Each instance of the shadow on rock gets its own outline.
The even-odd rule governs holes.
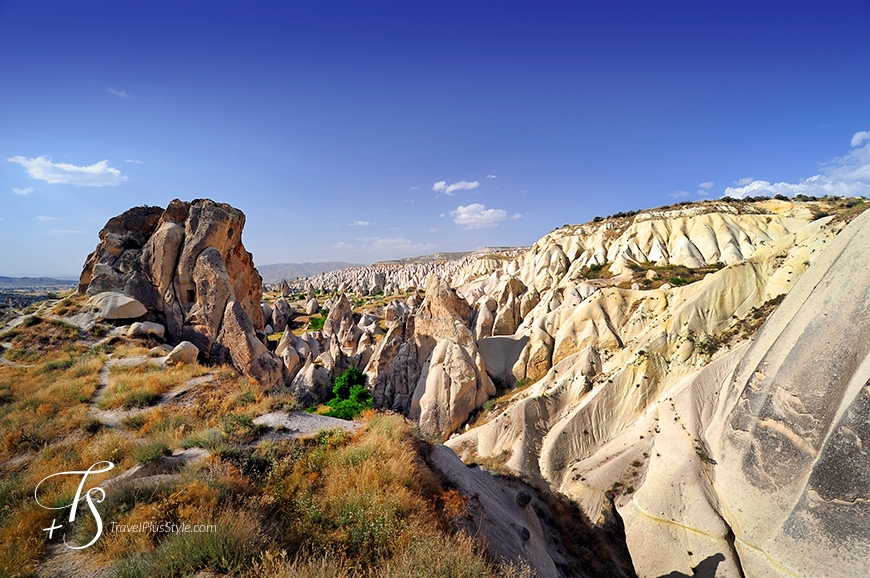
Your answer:
[[[699,565],[694,568],[691,576],[680,572],[675,571],[665,575],[660,576],[659,578],[716,578],[716,574],[719,564],[725,560],[725,556],[720,553],[705,558]]]

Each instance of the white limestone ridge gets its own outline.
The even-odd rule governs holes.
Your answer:
[[[870,388],[870,261],[870,215],[861,215],[848,225],[845,216],[816,218],[822,209],[839,205],[768,201],[740,206],[714,203],[559,229],[545,236],[525,254],[482,279],[470,281],[457,289],[475,304],[478,345],[488,368],[498,358],[502,384],[533,382],[471,428],[446,442],[465,460],[501,460],[512,469],[547,482],[581,504],[594,521],[608,492],[613,492],[626,525],[627,539],[639,577],[693,573],[693,567],[715,568],[709,576],[862,576],[870,571],[870,458]],[[669,273],[650,265],[701,268],[721,261],[703,279],[680,287],[637,282]],[[612,278],[587,279],[591,266],[603,266]],[[775,312],[758,332],[758,326],[775,307]]]

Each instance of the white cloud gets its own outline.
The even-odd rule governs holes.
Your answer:
[[[12,189],[13,193],[17,194],[18,195],[27,195],[35,191],[35,188],[31,187],[30,187],[22,189],[16,188]]]
[[[352,244],[341,241],[334,244],[329,248],[336,249],[344,250],[347,249],[351,249],[354,247]]]
[[[735,181],[735,184],[739,186],[744,186],[749,184],[753,182],[755,180],[751,177],[745,177]]]
[[[413,186],[408,190],[417,190],[420,188],[417,186]]]
[[[870,140],[870,131],[861,131],[854,134],[851,140],[851,146],[852,148],[856,147],[860,145],[865,141]]]
[[[437,182],[433,185],[432,190],[438,192],[443,192],[447,195],[453,196],[457,190],[470,190],[479,187],[479,181],[467,182],[469,181],[462,180],[447,186],[446,180]]]
[[[45,216],[44,215],[40,215],[33,218],[36,220],[42,222],[46,222],[50,221],[59,220],[58,218]]]
[[[349,223],[349,226],[368,226],[371,224],[367,221],[359,220]]]
[[[705,182],[703,182],[698,185],[700,188],[705,189],[709,189],[713,187],[715,182],[709,181]]]
[[[486,177],[488,179],[497,179],[497,176],[493,174],[487,174]]]
[[[676,191],[667,195],[670,197],[673,198],[686,198],[691,196],[690,192],[683,190],[679,190],[681,191]]]
[[[400,237],[383,238],[379,237],[367,237],[356,239],[363,244],[362,249],[384,252],[409,251],[425,251],[436,248],[433,243],[416,243],[409,239],[400,236]]]
[[[454,217],[453,222],[458,225],[462,226],[466,229],[473,229],[484,228],[494,226],[508,218],[506,211],[499,209],[486,209],[483,204],[476,203],[466,206],[459,206],[455,211],[451,211],[450,215]],[[513,218],[520,218],[517,215]]]
[[[129,97],[129,95],[124,91],[126,90],[118,90],[111,87],[107,88],[107,90],[109,93],[120,98],[125,99]]]
[[[15,156],[7,160],[22,165],[32,178],[43,180],[51,184],[71,184],[75,186],[92,186],[96,187],[109,186],[116,186],[128,179],[117,169],[109,166],[109,160],[104,160],[92,165],[79,167],[75,165],[63,163],[53,163],[49,157],[43,156],[30,159],[22,156]]]
[[[870,196],[870,134],[865,139],[859,132],[852,138],[852,143],[864,144],[858,147],[854,146],[847,155],[833,159],[822,167],[820,173],[794,183],[781,182],[773,183],[763,180],[738,181],[739,187],[727,187],[723,195],[738,198],[749,196],[773,196],[779,194],[791,197],[800,194],[819,197],[827,195],[842,196]]]
[[[82,235],[86,232],[77,230],[64,230],[55,229],[48,231],[48,235],[58,236],[77,235]]]
[[[127,163],[142,164],[143,164],[143,161],[139,160],[131,159],[127,159],[123,162]]]

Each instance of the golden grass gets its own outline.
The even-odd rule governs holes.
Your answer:
[[[79,332],[77,327],[58,320],[44,320],[38,317],[31,317],[21,324],[0,335],[0,341],[10,341],[11,347],[3,354],[8,360],[24,364],[31,364],[58,359],[69,358],[80,355],[86,351],[86,347],[78,342]]]
[[[109,375],[109,383],[103,396],[98,405],[102,409],[146,407],[152,404],[162,395],[174,387],[182,385],[194,377],[207,373],[208,369],[198,364],[188,364],[166,367],[151,363],[144,363],[139,365],[127,366],[117,365],[110,368]]]

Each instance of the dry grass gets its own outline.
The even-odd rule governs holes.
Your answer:
[[[86,347],[78,342],[79,332],[77,327],[57,320],[44,320],[38,317],[29,317],[25,322],[10,330],[0,335],[0,341],[8,341],[12,345],[5,353],[5,358],[18,363],[27,364],[56,359],[71,358],[84,353]]]
[[[187,364],[168,367],[151,363],[144,363],[139,365],[129,366],[112,366],[109,373],[109,384],[99,404],[100,409],[114,409],[118,408],[129,409],[136,407],[146,407],[152,404],[162,395],[174,387],[182,385],[194,377],[207,373],[208,369],[197,364]]]
[[[465,497],[443,485],[422,458],[426,446],[413,425],[399,416],[367,412],[365,430],[353,436],[342,431],[323,432],[312,440],[253,444],[263,432],[252,421],[257,415],[294,406],[286,395],[266,396],[255,384],[229,367],[214,370],[214,380],[197,385],[166,404],[145,410],[120,428],[103,427],[88,415],[106,355],[93,351],[79,356],[59,355],[30,367],[0,366],[0,544],[0,576],[32,576],[46,551],[44,529],[58,513],[38,507],[32,500],[32,491],[42,478],[58,472],[84,469],[101,460],[113,461],[115,476],[137,464],[159,461],[166,452],[192,446],[206,447],[212,456],[173,475],[156,477],[151,485],[111,485],[100,508],[105,532],[92,549],[96,559],[115,577],[184,577],[205,571],[248,578],[256,576],[437,576],[462,578],[529,575],[527,570],[496,567],[482,555],[480,545],[454,528],[453,521],[465,516]],[[207,370],[195,365],[169,368],[146,364],[112,367],[103,405],[108,408],[135,405],[142,391],[153,398]],[[215,533],[110,532],[110,525],[144,521],[216,525]],[[40,499],[57,504],[69,503],[79,480],[75,475],[50,479],[40,489]],[[75,539],[86,540],[93,536],[95,522],[85,514],[73,530]],[[32,341],[41,322],[25,328]],[[139,350],[129,347],[120,354],[137,355]]]
[[[57,303],[52,310],[52,314],[63,317],[77,314],[83,310],[89,297],[86,295],[78,295],[73,291],[72,291]]]

